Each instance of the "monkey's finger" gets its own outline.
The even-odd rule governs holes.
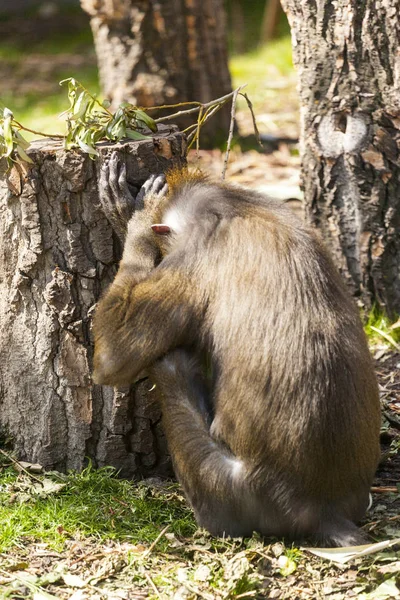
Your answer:
[[[152,192],[153,193],[158,195],[165,185],[166,183],[166,179],[164,174],[161,174],[156,176],[153,182],[151,190]]]
[[[163,197],[167,195],[168,191],[169,188],[167,183],[166,182],[160,191],[159,194],[160,197]]]
[[[118,183],[119,175],[119,160],[117,152],[113,152],[110,159],[109,164],[109,184],[112,193],[115,199],[116,199],[120,196]]]
[[[142,186],[137,195],[135,201],[135,209],[138,210],[142,210],[144,207],[144,198],[151,188],[153,183],[156,176],[155,175],[151,175],[145,182]]]
[[[118,197],[120,206],[126,208],[123,212],[130,215],[135,205],[134,197],[132,196],[127,183],[126,174],[126,165],[123,161],[120,166],[120,170],[118,180],[118,184],[119,192]]]
[[[107,160],[106,160],[100,165],[99,176],[99,191],[101,191],[109,187],[108,183],[109,177],[109,164]]]

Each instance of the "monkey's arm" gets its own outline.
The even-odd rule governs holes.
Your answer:
[[[93,379],[96,383],[115,386],[130,384],[140,372],[148,367],[170,350],[183,343],[188,344],[197,333],[190,324],[198,322],[201,317],[197,312],[190,294],[189,278],[176,268],[157,268],[145,279],[138,283],[137,267],[131,273],[128,267],[123,267],[106,295],[100,302],[95,315],[93,327],[95,344]]]

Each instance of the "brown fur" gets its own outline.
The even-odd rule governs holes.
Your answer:
[[[298,221],[286,207],[255,192],[210,182],[202,176],[182,177],[175,173],[169,177],[170,193],[159,206],[146,199],[144,212],[135,214],[130,223],[123,258],[116,280],[98,307],[94,323],[95,343],[95,381],[115,385],[131,383],[142,369],[149,368],[162,396],[165,429],[176,472],[201,524],[215,534],[248,535],[255,530],[267,535],[308,536],[325,545],[347,545],[363,541],[355,525],[365,512],[370,487],[379,457],[380,412],[376,379],[358,312],[331,260],[316,234]],[[176,233],[158,238],[151,230],[151,223],[169,220],[177,225]],[[205,354],[211,357],[213,379],[208,382],[197,359]]]

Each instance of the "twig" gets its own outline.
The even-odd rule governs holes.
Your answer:
[[[396,493],[399,491],[397,487],[393,487],[389,486],[388,487],[380,486],[374,486],[376,487],[371,487],[371,492],[376,493]]]
[[[49,137],[63,139],[67,136],[59,134],[46,134],[29,128],[24,126],[13,118],[13,121],[16,126],[21,130],[26,131],[35,135],[39,135],[43,137]]]
[[[257,125],[254,111],[253,106],[251,101],[246,93],[240,93],[241,96],[245,98],[247,104],[251,114],[252,118],[253,126],[255,135],[258,142],[261,147],[263,147],[262,141],[261,140],[259,131]]]
[[[170,527],[170,525],[167,525],[160,533],[157,537],[152,543],[148,549],[143,552],[142,557],[148,557],[152,551],[159,541],[164,535]]]
[[[224,181],[227,168],[230,153],[235,121],[236,105],[237,97],[239,92],[239,88],[235,90],[232,99],[231,112],[231,116],[227,146],[221,178]]]
[[[194,108],[178,112],[171,115],[168,115],[155,119],[155,123],[162,122],[169,120],[174,119],[183,115],[192,114],[198,111],[202,106],[203,110],[214,106],[217,104],[225,104],[236,92],[236,94],[246,86],[246,85],[241,86],[232,92],[228,94],[217,99],[211,101],[207,103],[198,103]],[[175,105],[171,105],[172,107]]]
[[[30,477],[32,479],[37,482],[42,486],[44,485],[42,481],[31,473],[21,465],[19,461],[15,460],[12,456],[5,452],[4,450],[0,449],[0,454],[1,454],[11,461],[12,464],[17,465],[19,470],[20,470]]]
[[[382,337],[385,339],[392,345],[400,352],[400,345],[395,342],[395,341],[390,335],[376,327],[371,325],[370,328],[377,333]]]
[[[200,136],[200,132],[202,124],[203,108],[204,107],[200,107],[197,123],[196,143],[196,156],[198,160],[199,158],[199,148]]]
[[[161,598],[161,595],[158,589],[148,573],[144,572],[144,575],[146,579],[155,592],[157,596],[157,597]]]
[[[159,110],[164,109],[177,108],[183,106],[189,105],[193,106],[194,105],[198,106],[202,105],[202,103],[198,101],[185,101],[187,102],[183,102],[174,104],[170,104],[148,107],[138,107],[142,110],[145,110],[146,112],[152,110]]]
[[[203,117],[201,125],[204,125],[207,121],[212,116],[220,109],[222,105],[217,105],[210,109],[208,110]],[[195,139],[196,132],[194,130],[188,137],[188,150],[191,147]]]

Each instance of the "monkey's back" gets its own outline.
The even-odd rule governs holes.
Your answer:
[[[246,465],[255,472],[265,471],[266,480],[279,477],[303,488],[311,487],[314,495],[318,489],[322,496],[339,495],[344,487],[363,488],[369,485],[375,471],[379,455],[379,435],[380,417],[378,391],[372,363],[358,312],[330,258],[316,235],[293,216],[285,206],[249,193],[245,202],[230,189],[226,199],[230,210],[218,212],[218,223],[204,241],[202,252],[204,294],[209,298],[203,335],[210,344],[218,375],[215,390],[216,417],[212,430],[216,438],[221,438]],[[218,205],[203,206],[203,219],[207,220],[207,211],[215,215],[222,202],[219,197]]]

